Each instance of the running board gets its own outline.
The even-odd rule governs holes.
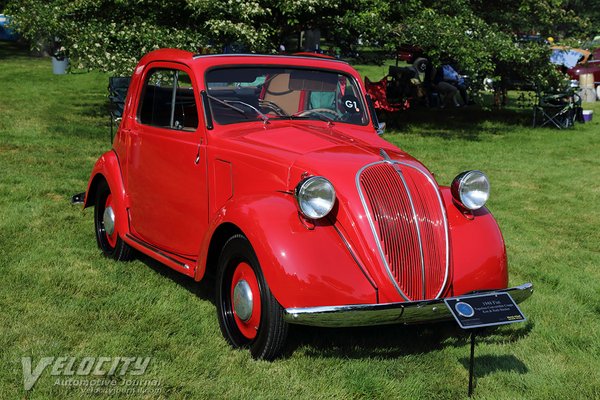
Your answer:
[[[194,272],[192,266],[189,265],[175,258],[170,254],[166,252],[127,233],[125,237],[132,246],[141,252],[151,257],[156,258],[161,262],[170,267],[188,276],[193,276]],[[157,256],[159,257],[152,257]]]

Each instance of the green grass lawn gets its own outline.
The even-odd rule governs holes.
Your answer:
[[[458,399],[466,397],[469,347],[468,338],[451,324],[427,326],[348,329],[294,328],[291,334],[288,356],[272,363],[252,361],[247,351],[232,351],[220,334],[210,289],[146,259],[120,264],[100,256],[93,233],[93,211],[69,205],[70,195],[84,190],[94,161],[110,147],[106,99],[107,75],[85,72],[53,76],[50,60],[33,58],[3,43],[0,47],[0,399],[86,399],[92,397],[77,387],[58,386],[48,367],[30,392],[24,390],[21,357],[33,357],[34,367],[41,357],[130,356],[153,357],[143,379],[158,379],[161,392],[120,396],[135,398],[304,398]],[[530,128],[530,112],[512,107],[501,111],[416,109],[403,113],[397,128],[384,137],[423,161],[444,185],[462,170],[478,168],[488,173],[493,187],[489,206],[503,230],[509,257],[511,285],[531,281],[536,285],[536,294],[522,306],[529,322],[498,329],[480,340],[476,351],[477,399],[600,399],[600,105],[585,105],[596,111],[595,121],[564,131]],[[375,79],[386,73],[370,67],[367,73]],[[131,377],[116,377],[120,384]]]

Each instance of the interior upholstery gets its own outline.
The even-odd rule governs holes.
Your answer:
[[[289,89],[290,73],[286,73],[284,74],[280,74],[274,77],[269,81],[265,92],[264,99],[275,103],[288,114],[291,115],[297,113],[300,109],[300,101],[301,91],[293,91]]]

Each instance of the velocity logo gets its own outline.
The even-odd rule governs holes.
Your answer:
[[[138,376],[145,373],[151,359],[150,357],[84,357],[79,359],[75,357],[44,357],[40,359],[34,367],[32,357],[22,357],[22,362],[24,382],[24,388],[26,391],[31,390],[42,374],[51,365],[50,376],[68,377],[79,376],[111,377],[117,375],[131,375]],[[75,381],[83,385],[90,380],[80,379]],[[64,385],[65,382],[58,380],[54,383]]]

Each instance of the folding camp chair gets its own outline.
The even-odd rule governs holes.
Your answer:
[[[405,109],[406,104],[394,103],[390,102],[387,97],[388,75],[379,81],[373,82],[367,77],[365,77],[365,87],[367,92],[372,99],[374,107],[377,111],[384,112],[394,113],[401,110]]]
[[[552,125],[559,129],[565,129],[573,126],[577,116],[578,111],[581,107],[581,99],[576,93],[570,91],[566,92],[550,94],[544,94],[538,93],[538,99],[536,103],[533,107],[533,127],[537,126],[542,127],[548,125]]]
[[[110,77],[108,88],[109,93],[108,97],[110,105],[109,108],[111,124],[111,142],[112,144],[114,133],[114,124],[119,123],[122,117],[126,98],[131,79],[130,77]]]
[[[410,101],[418,97],[417,89],[421,83],[418,71],[413,67],[405,67],[389,66],[386,95],[389,102],[399,104],[403,104],[406,100]]]

